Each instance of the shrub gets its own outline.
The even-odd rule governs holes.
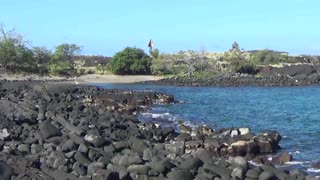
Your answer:
[[[274,51],[270,50],[260,50],[254,53],[253,54],[251,60],[254,63],[258,65],[264,65],[275,64],[289,62],[288,54],[281,52]]]
[[[70,71],[69,73],[70,69],[71,71],[70,66],[68,62],[57,62],[55,63],[51,63],[49,67],[49,70],[50,74],[55,75],[70,75]]]
[[[4,26],[0,24],[0,67],[4,68],[6,70],[10,70],[15,72],[24,71],[30,72],[34,72],[36,68],[36,63],[34,59],[32,50],[31,50],[27,47],[27,43],[23,40],[22,36],[18,34],[16,34],[14,30],[9,31],[5,31]]]
[[[159,55],[160,54],[158,49],[157,48],[155,49],[150,49],[149,54],[150,52],[150,54],[154,59],[158,59]]]
[[[111,61],[111,71],[115,74],[123,75],[128,74],[132,75],[135,74],[150,74],[151,59],[150,58],[142,49],[128,47],[121,51],[115,54]]]
[[[245,74],[249,74],[254,75],[258,73],[259,71],[257,67],[253,64],[248,62],[235,61],[231,63],[231,64],[233,71],[238,73]]]

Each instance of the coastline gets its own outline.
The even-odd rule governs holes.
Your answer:
[[[195,137],[187,126],[182,126],[180,134],[170,127],[163,128],[147,122],[140,123],[132,113],[139,112],[141,105],[145,106],[157,103],[169,103],[174,101],[173,97],[158,92],[141,92],[114,90],[106,90],[94,87],[68,85],[55,86],[46,83],[40,84],[34,81],[1,82],[1,90],[2,90],[0,103],[2,115],[10,113],[25,115],[19,116],[2,116],[2,121],[10,124],[2,124],[2,134],[4,138],[4,148],[1,152],[1,160],[7,163],[0,165],[8,169],[13,166],[13,170],[10,175],[20,176],[26,171],[34,177],[41,173],[41,178],[56,179],[66,177],[73,179],[84,178],[84,179],[101,177],[116,179],[137,179],[142,178],[165,179],[211,179],[216,178],[225,179],[238,178],[238,179],[267,177],[274,178],[279,177],[293,178],[298,176],[304,178],[313,179],[302,171],[293,170],[285,171],[276,168],[268,163],[261,166],[252,166],[246,161],[260,154],[276,152],[281,136],[276,132],[263,132],[254,136],[248,129],[233,128],[214,131],[208,127],[199,127],[198,133]],[[20,126],[24,127],[20,133],[16,132]],[[41,104],[37,105],[39,99],[43,100]],[[281,157],[277,156],[280,161],[285,160]],[[32,164],[24,163],[31,160]],[[36,118],[31,118],[35,112]],[[258,158],[261,162],[266,159]]]

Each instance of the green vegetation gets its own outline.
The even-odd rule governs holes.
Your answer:
[[[181,77],[201,79],[207,79],[218,75],[235,73],[242,74],[249,74],[257,76],[262,76],[260,71],[265,66],[282,66],[289,63],[301,63],[320,64],[320,57],[304,55],[300,56],[290,56],[285,52],[280,52],[266,49],[262,50],[247,51],[241,48],[237,42],[234,42],[228,51],[221,53],[208,53],[203,50],[199,52],[190,50],[186,51],[181,51],[173,54],[161,53],[158,48],[150,49],[148,56],[142,49],[129,47],[117,53],[111,58],[100,56],[89,56],[79,55],[82,48],[75,44],[64,43],[56,47],[53,52],[43,47],[30,47],[29,42],[24,40],[24,38],[13,30],[6,31],[4,26],[0,24],[0,68],[2,72],[11,72],[18,73],[22,72],[33,73],[71,76],[97,73],[98,74],[112,74],[127,75],[148,74],[159,75],[167,77]]]
[[[141,74],[150,74],[150,72],[151,58],[141,49],[128,47],[123,50],[115,54],[111,61],[110,66],[111,66],[111,70],[114,74],[123,75],[128,74],[132,75]]]
[[[153,59],[157,59],[158,58],[160,53],[158,49],[157,48],[155,49],[150,49],[149,54],[150,52],[150,54]]]
[[[62,75],[75,74],[76,65],[76,61],[74,58],[74,56],[78,54],[81,50],[81,47],[77,45],[73,44],[68,44],[64,43],[66,44],[62,44],[56,47],[55,53],[53,54],[51,62],[49,67],[51,75],[52,74],[57,75]]]
[[[268,49],[264,50],[256,51],[254,54],[253,52],[251,60],[254,64],[260,65],[264,65],[275,64],[291,62],[289,60],[289,57],[287,53],[273,51],[271,50],[266,50]]]
[[[0,64],[2,69],[7,70],[15,71],[19,70],[24,71],[34,71],[36,68],[36,63],[34,60],[33,55],[33,51],[28,48],[27,46],[27,42],[23,40],[22,36],[19,35],[15,33],[14,29],[9,31],[5,31],[4,26],[0,24]]]

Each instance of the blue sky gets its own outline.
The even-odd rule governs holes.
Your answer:
[[[50,49],[62,43],[74,43],[83,46],[83,54],[96,54],[110,56],[128,46],[133,46],[147,50],[147,45],[150,38],[154,40],[155,45],[160,51],[169,53],[189,49],[198,51],[202,49],[209,51],[221,52],[229,49],[234,41],[238,42],[241,48],[248,50],[266,48],[284,51],[294,54],[320,54],[320,0],[270,0],[266,1],[248,0],[225,0],[221,1],[205,0],[163,0],[159,1],[147,0],[32,0],[0,0],[0,22],[5,24],[7,28],[15,27],[18,33],[22,34],[26,39],[31,41],[33,46],[45,46]]]

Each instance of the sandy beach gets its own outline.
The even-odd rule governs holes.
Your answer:
[[[80,83],[78,84],[95,83],[113,83],[113,84],[117,83],[121,83],[125,84],[130,83],[134,83],[146,81],[157,80],[159,80],[165,78],[160,76],[144,75],[126,75],[122,76],[118,75],[100,75],[96,74],[84,75],[79,77],[73,78],[62,77],[56,76],[44,76],[32,75],[12,74],[0,74],[0,80],[6,79],[7,80],[31,80],[29,79],[36,80],[57,80],[74,81]]]
[[[119,83],[124,83],[122,84],[131,83],[136,83],[145,81],[158,80],[162,79],[164,78],[160,76],[144,75],[127,75],[123,76],[117,75],[100,75],[93,74],[89,75],[84,75],[76,78],[76,81],[80,83],[114,83],[112,84]]]

